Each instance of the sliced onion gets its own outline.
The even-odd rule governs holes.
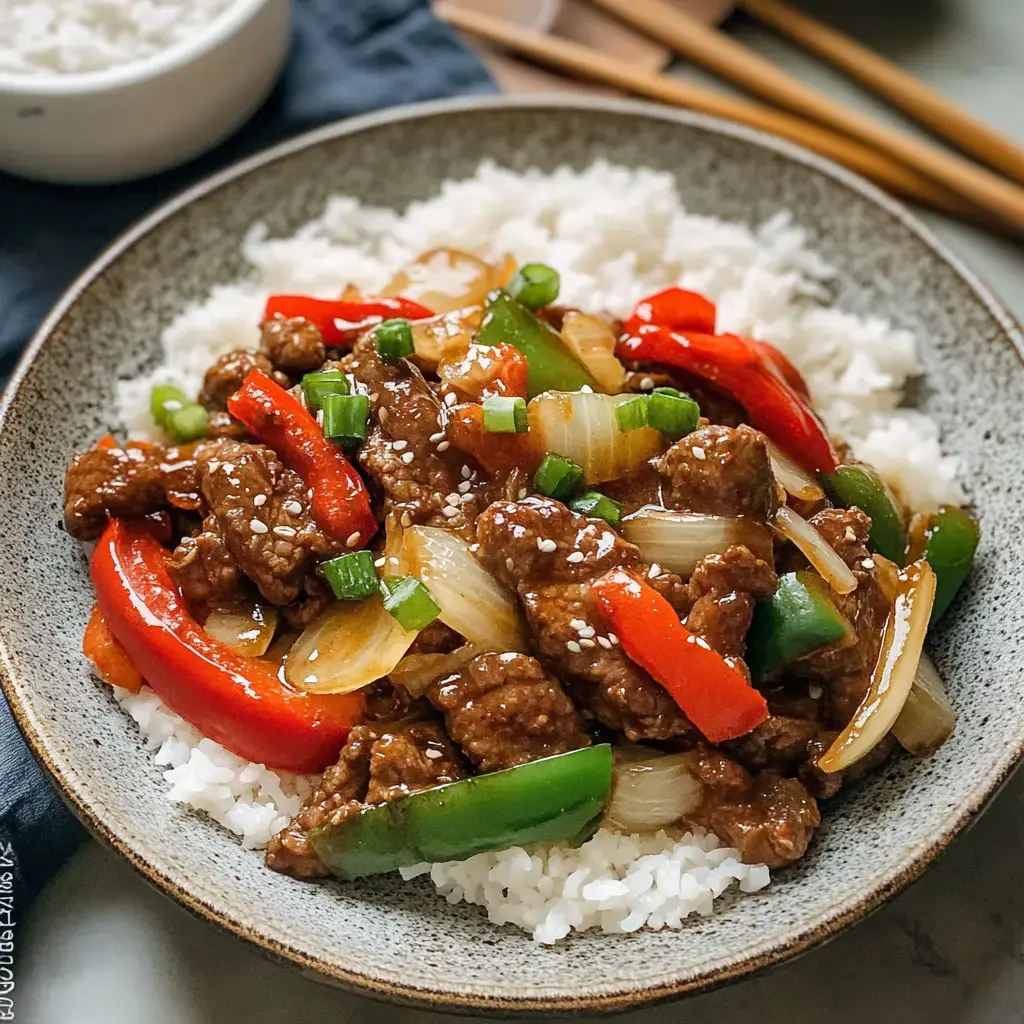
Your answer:
[[[466,542],[448,530],[432,527],[414,526],[405,531],[403,554],[408,572],[424,582],[441,610],[440,619],[481,650],[497,652],[526,651],[525,636],[517,602],[477,561]]]
[[[817,480],[769,439],[768,444],[769,455],[774,476],[788,494],[804,502],[815,502],[824,499],[824,491]]]
[[[648,832],[669,826],[694,812],[702,801],[703,787],[690,770],[695,756],[691,751],[672,755],[657,755],[615,764],[610,799],[605,811],[604,824],[624,832]]]
[[[743,544],[756,553],[770,549],[771,534],[766,526],[752,519],[743,517],[732,518],[694,513],[676,512],[650,506],[646,506],[621,521],[620,532],[625,538],[638,546],[647,562],[656,563],[673,572],[689,576],[704,555],[725,551],[730,545]]]
[[[565,314],[560,334],[563,340],[575,358],[586,367],[605,393],[614,395],[622,392],[625,386],[626,374],[623,365],[614,355],[616,337],[610,323],[604,319],[572,310]]]
[[[482,304],[492,290],[504,283],[505,267],[498,268],[469,253],[451,248],[437,248],[424,253],[401,269],[392,279],[381,293],[384,297],[401,295],[416,301],[437,313],[449,313],[467,306]]]
[[[787,506],[781,506],[778,510],[772,524],[779,534],[794,544],[805,556],[812,565],[838,594],[848,594],[857,588],[857,581],[852,571],[812,525]]]
[[[467,351],[483,319],[484,311],[483,306],[473,306],[412,323],[412,332],[415,354],[421,364],[429,370],[434,370],[444,358],[457,358]]]
[[[935,595],[936,577],[926,560],[918,560],[901,572],[895,602],[886,621],[880,652],[866,694],[851,720],[818,763],[822,771],[833,772],[845,769],[869,753],[893,727],[904,708],[917,674]]]
[[[480,652],[480,648],[470,644],[465,644],[454,651],[446,653],[410,654],[403,658],[389,676],[391,683],[402,686],[412,697],[419,697],[434,681],[459,671]]]
[[[640,468],[648,459],[662,450],[662,435],[653,428],[643,427],[627,432],[619,430],[615,412],[618,405],[637,396],[626,394],[614,396],[581,392],[546,392],[532,399],[528,406],[530,430],[536,433],[541,448],[570,458],[582,467],[588,484],[596,484],[626,476]]]
[[[278,625],[278,612],[273,606],[254,603],[251,607],[237,610],[215,610],[207,617],[203,629],[213,638],[224,643],[240,654],[247,657],[261,657],[271,645]]]
[[[406,631],[385,608],[379,594],[362,601],[342,601],[335,604],[301,634],[289,653],[285,666],[285,678],[294,687],[317,693],[347,693],[361,688],[389,674],[401,660],[417,636],[417,631]]]
[[[942,681],[933,663],[927,654],[922,654],[910,693],[892,731],[898,741],[909,753],[919,757],[931,756],[948,740],[954,731],[956,720]]]

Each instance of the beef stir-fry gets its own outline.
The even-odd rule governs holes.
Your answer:
[[[799,372],[767,342],[716,332],[714,306],[676,287],[646,298],[625,322],[558,305],[559,275],[543,265],[493,267],[463,252],[427,253],[375,297],[348,288],[339,300],[273,296],[255,349],[230,351],[210,366],[195,399],[168,385],[153,388],[151,412],[167,443],[101,441],[75,458],[66,475],[64,527],[76,540],[97,542],[90,563],[97,598],[84,649],[106,681],[136,691],[145,682],[196,728],[240,756],[276,769],[323,775],[303,809],[266,847],[267,866],[301,878],[362,875],[537,841],[582,843],[601,823],[625,831],[705,827],[750,863],[784,866],[803,856],[821,823],[819,804],[902,748],[930,755],[953,731],[953,714],[923,648],[927,626],[942,614],[966,576],[979,534],[970,513],[950,506],[912,519],[872,468],[856,461],[821,425]]]

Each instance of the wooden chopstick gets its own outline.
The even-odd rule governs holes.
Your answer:
[[[549,67],[663,102],[714,115],[779,135],[843,164],[886,188],[905,197],[958,217],[976,220],[981,216],[976,208],[956,194],[873,149],[798,118],[756,104],[719,95],[671,77],[637,69],[630,63],[574,42],[525,30],[508,22],[449,2],[436,3],[435,14],[455,27]]]
[[[1024,189],[968,161],[893,130],[811,88],[720,31],[695,20],[664,0],[589,0],[672,48],[678,53],[779,106],[833,128],[878,149],[939,182],[985,210],[1005,220],[1019,234],[1024,234]]]
[[[847,36],[811,18],[781,0],[739,0],[740,6],[756,19],[798,43],[811,52],[836,66],[924,124],[942,137],[1018,182],[1024,182],[1024,150],[1007,138],[899,67]]]

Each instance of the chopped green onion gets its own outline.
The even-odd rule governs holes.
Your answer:
[[[150,398],[150,410],[152,418],[158,426],[166,428],[169,418],[173,413],[195,404],[179,388],[169,385],[157,385],[152,388]]]
[[[335,596],[342,600],[361,600],[369,597],[378,591],[379,586],[372,553],[368,551],[363,550],[353,553],[348,553],[324,562],[320,566],[321,572],[330,585]]]
[[[525,400],[520,397],[493,396],[484,400],[482,404],[484,426],[487,431],[503,433],[525,433],[528,429],[527,408]]]
[[[326,371],[307,373],[302,377],[301,385],[309,407],[318,411],[322,406],[324,398],[330,394],[346,395],[350,393],[349,381],[338,369]]]
[[[441,610],[424,584],[414,577],[393,577],[380,580],[380,590],[385,608],[399,623],[407,631],[420,631],[437,618]]]
[[[583,479],[583,469],[572,460],[548,451],[544,457],[534,476],[534,489],[538,492],[552,498],[563,501],[569,498]]]
[[[322,407],[324,437],[343,443],[357,443],[365,439],[368,430],[369,398],[365,395],[351,395],[329,394],[324,396]]]
[[[570,510],[592,518],[599,518],[613,525],[619,522],[621,515],[620,504],[597,491],[591,491],[568,503]]]
[[[193,403],[172,412],[167,417],[165,428],[175,440],[181,443],[185,443],[197,440],[206,436],[208,421],[208,414],[206,409],[199,405]]]
[[[395,361],[413,354],[414,350],[414,344],[410,322],[404,318],[393,318],[383,321],[375,330],[375,343],[378,354],[387,361]]]
[[[689,396],[671,387],[658,387],[649,395],[648,418],[649,424],[660,432],[673,437],[684,437],[696,429],[700,414],[699,405]]]
[[[558,296],[560,285],[560,277],[557,271],[550,267],[539,263],[525,264],[507,285],[506,290],[512,297],[529,309],[535,309],[552,304]]]
[[[615,411],[617,425],[622,432],[629,432],[648,425],[649,419],[649,406],[650,398],[646,395],[640,395],[618,405]]]

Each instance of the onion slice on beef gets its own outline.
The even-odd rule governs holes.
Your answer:
[[[935,595],[936,575],[925,560],[913,563],[900,573],[895,601],[886,621],[880,652],[865,696],[851,720],[817,764],[824,772],[835,772],[847,768],[870,752],[894,726],[903,710],[917,675]]]
[[[402,659],[417,636],[417,631],[406,631],[384,607],[382,597],[375,595],[362,601],[340,601],[333,605],[299,636],[288,655],[285,664],[285,679],[294,687],[316,693],[344,694],[359,689],[390,673]]]
[[[412,697],[419,697],[435,681],[459,671],[480,652],[480,648],[470,644],[465,644],[454,651],[447,653],[407,654],[389,675],[392,684],[402,686]]]
[[[807,502],[821,501],[825,496],[824,491],[819,482],[769,439],[768,450],[774,477],[787,493],[800,500]]]
[[[476,559],[466,542],[452,532],[435,527],[413,526],[405,531],[403,558],[407,571],[424,582],[441,610],[439,618],[469,642],[488,652],[526,651],[525,636],[517,603],[513,595],[498,583]]]
[[[402,296],[412,299],[437,313],[448,313],[473,305],[482,305],[491,291],[505,283],[514,271],[514,264],[508,256],[501,267],[496,267],[467,252],[450,248],[436,248],[422,254],[398,271],[381,292],[383,296]]]
[[[605,393],[613,395],[620,393],[625,386],[626,374],[623,365],[615,356],[616,336],[611,325],[607,320],[571,309],[564,316],[560,335],[572,354],[591,374]]]
[[[215,610],[208,616],[203,627],[207,634],[230,647],[238,653],[247,657],[261,657],[272,643],[277,627],[279,617],[275,607],[254,602],[251,606],[232,610]]]
[[[857,588],[857,581],[852,571],[826,541],[815,527],[787,506],[780,506],[772,523],[778,533],[796,546],[831,587],[839,594],[848,594]]]
[[[703,788],[691,771],[694,754],[690,752],[662,755],[652,749],[639,759],[617,763],[613,771],[611,794],[603,820],[605,826],[624,832],[652,832],[669,826],[694,812],[702,800]]]
[[[649,426],[625,432],[620,429],[616,420],[616,409],[621,403],[637,397],[631,394],[609,395],[581,392],[545,392],[533,398],[528,407],[530,431],[535,434],[542,450],[550,451],[571,459],[581,466],[588,484],[596,484],[626,476],[640,468],[648,459],[663,450],[662,434]]]
[[[906,750],[914,756],[923,757],[932,756],[949,738],[955,729],[956,719],[951,707],[942,680],[928,654],[922,654],[910,693],[904,706],[892,730],[895,737]]]
[[[625,538],[639,547],[646,562],[658,564],[672,572],[689,576],[704,555],[725,551],[731,545],[744,544],[756,553],[770,549],[771,536],[768,527],[747,517],[734,518],[666,510],[651,506],[646,506],[621,521],[620,532]]]

